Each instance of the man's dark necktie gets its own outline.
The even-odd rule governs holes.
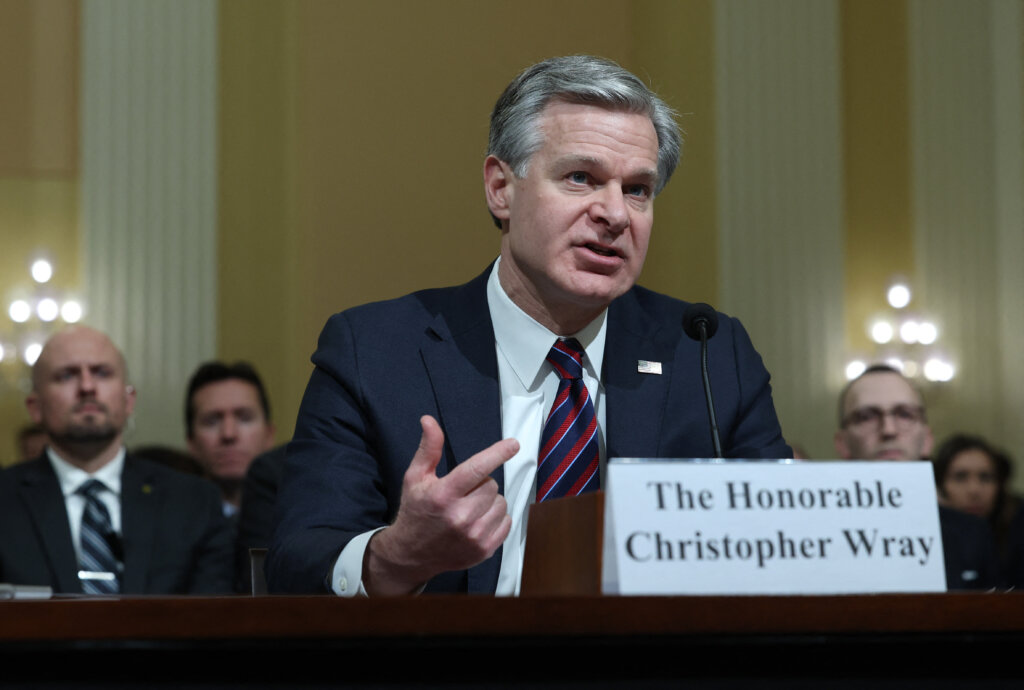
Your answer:
[[[537,502],[592,491],[599,489],[599,449],[595,408],[582,378],[583,348],[576,339],[557,340],[546,357],[560,377],[557,393],[543,430],[538,458],[537,485]]]
[[[99,480],[89,479],[76,491],[86,499],[82,518],[80,534],[80,576],[83,592],[87,594],[114,594],[120,591],[119,563],[113,552],[111,540],[114,536],[110,515],[105,505],[98,497],[105,487]]]

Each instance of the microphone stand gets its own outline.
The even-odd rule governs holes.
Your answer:
[[[697,323],[699,330],[701,346],[701,368],[703,384],[705,393],[715,458],[722,458],[723,456],[709,377],[708,371],[707,322],[706,318],[698,318]]]

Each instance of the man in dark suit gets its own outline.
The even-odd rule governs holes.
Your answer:
[[[887,365],[874,365],[848,384],[839,398],[839,428],[833,437],[836,449],[842,459],[905,461],[927,459],[933,449],[933,434],[928,424],[923,397],[899,371]],[[999,583],[992,533],[984,520],[939,505],[939,514],[948,589],[989,589]]]
[[[478,278],[460,287],[424,291],[393,301],[359,307],[334,316],[323,330],[288,457],[278,503],[279,523],[266,569],[271,590],[383,595],[423,591],[518,592],[528,506],[552,493],[571,494],[598,488],[607,457],[710,457],[712,450],[699,368],[699,345],[682,334],[683,303],[634,286],[645,259],[653,218],[653,199],[669,179],[678,161],[681,140],[671,110],[634,75],[600,58],[577,56],[549,60],[525,70],[509,85],[494,109],[484,175],[487,204],[501,235],[500,258]],[[709,356],[727,457],[789,457],[771,400],[768,375],[739,322],[723,316]],[[567,399],[571,410],[564,423],[545,429]]]
[[[185,400],[187,441],[190,452],[203,468],[206,475],[220,487],[225,515],[236,521],[243,494],[243,484],[250,465],[256,456],[269,450],[273,444],[275,428],[271,420],[269,400],[262,381],[253,366],[246,362],[227,363],[219,361],[209,361],[200,365],[189,380]]]
[[[51,441],[43,456],[0,472],[0,581],[17,584],[50,586],[56,593],[137,594],[229,593],[233,587],[233,548],[230,531],[221,512],[219,495],[214,484],[126,454],[122,441],[123,428],[135,405],[135,390],[127,383],[123,356],[104,334],[80,325],[60,332],[49,339],[33,368],[33,389],[26,402],[31,418],[45,429]]]

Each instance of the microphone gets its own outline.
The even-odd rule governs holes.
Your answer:
[[[718,322],[717,312],[709,305],[704,303],[693,303],[684,311],[683,322],[684,332],[692,339],[701,342],[701,369],[714,451],[716,459],[723,456],[708,373],[707,356],[707,340],[717,332]]]
[[[717,312],[709,305],[705,303],[694,303],[689,305],[684,313],[683,320],[684,331],[693,340],[702,341],[701,329],[706,330],[705,338],[709,339],[717,333],[718,321]]]

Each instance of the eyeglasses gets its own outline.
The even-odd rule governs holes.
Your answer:
[[[905,431],[913,428],[924,421],[925,417],[924,408],[920,406],[904,405],[898,405],[888,410],[872,406],[860,408],[852,411],[843,421],[843,427],[853,427],[861,431],[882,429],[886,417],[891,417],[897,431]]]

